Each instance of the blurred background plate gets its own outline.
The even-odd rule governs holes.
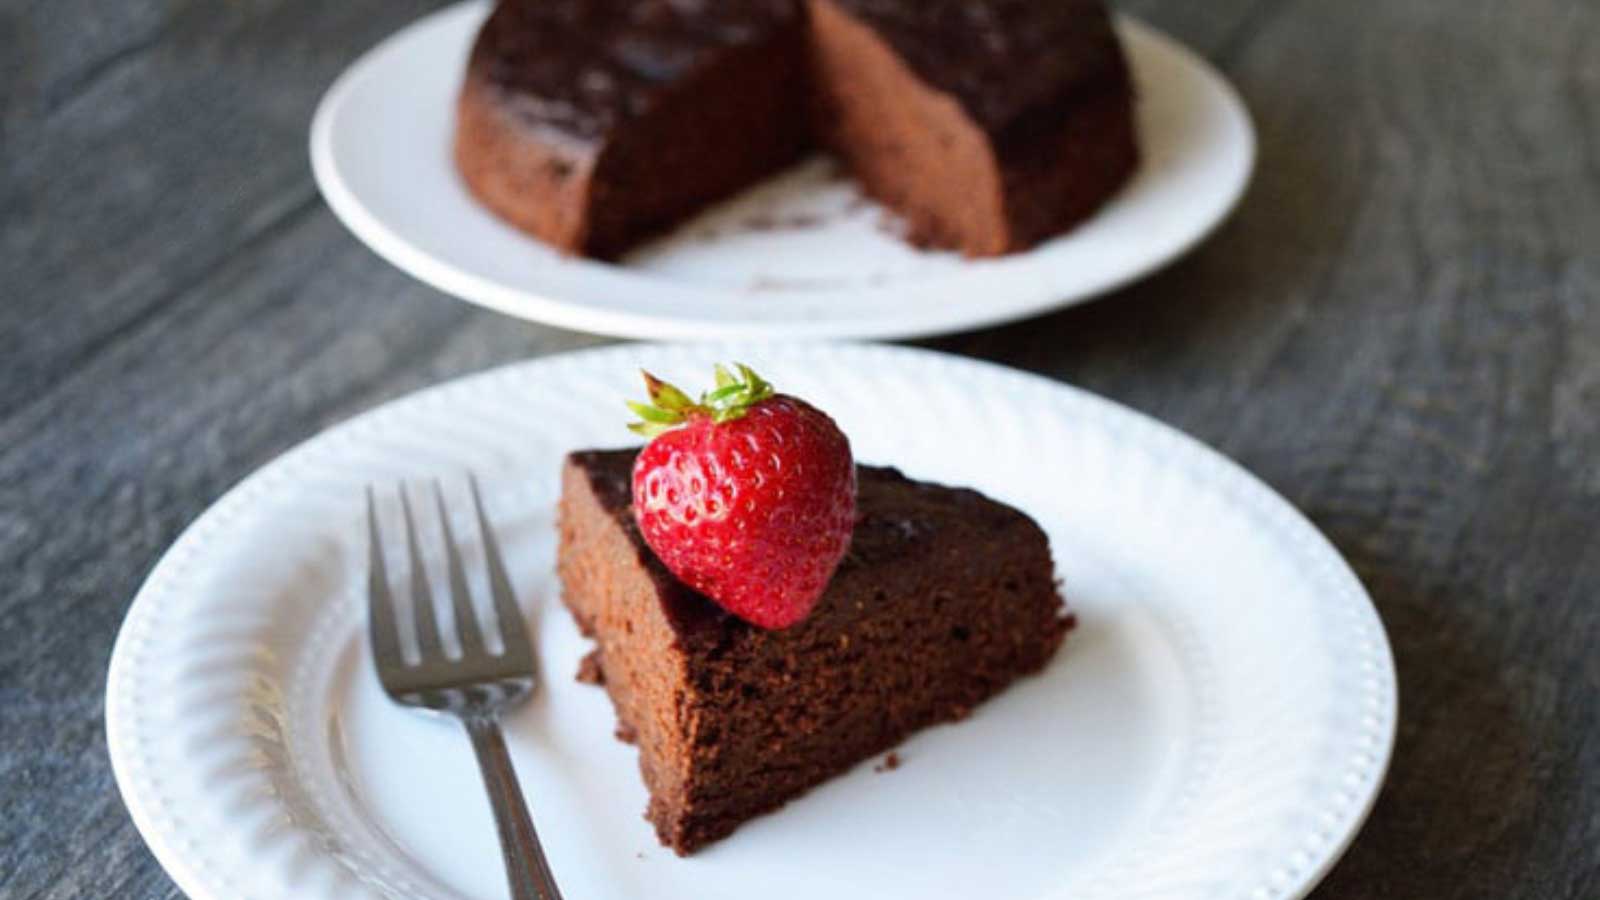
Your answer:
[[[1028,252],[983,261],[913,248],[895,236],[892,222],[825,158],[817,157],[702,214],[614,264],[564,257],[494,217],[471,198],[450,160],[454,106],[471,41],[489,6],[471,1],[435,13],[392,36],[354,63],[325,95],[312,125],[311,155],[316,181],[334,212],[363,241],[391,263],[442,291],[513,316],[578,330],[625,337],[689,339],[791,337],[903,338],[971,329],[1082,302],[1149,273],[1179,256],[1214,229],[1239,200],[1254,164],[1256,138],[1236,92],[1207,63],[1164,35],[1125,17],[1118,23],[1135,73],[1143,167],[1127,187],[1087,223]]]

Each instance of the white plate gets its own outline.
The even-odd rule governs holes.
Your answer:
[[[455,100],[470,43],[488,7],[469,2],[432,14],[381,43],[346,70],[323,99],[312,126],[311,155],[316,180],[334,211],[357,236],[390,262],[440,290],[513,316],[585,331],[640,338],[909,337],[975,328],[1081,302],[1142,276],[1179,256],[1220,223],[1245,188],[1255,158],[1254,136],[1245,109],[1230,86],[1206,63],[1164,35],[1128,19],[1120,24],[1137,80],[1143,169],[1110,205],[1079,229],[1026,253],[984,262],[914,249],[884,231],[879,208],[862,200],[852,183],[829,175],[833,164],[817,159],[712,210],[615,265],[563,257],[495,218],[470,198],[450,159]]]
[[[1258,480],[1188,437],[1107,401],[1037,377],[931,352],[886,347],[793,345],[787,348],[624,346],[549,358],[466,378],[393,403],[311,440],[240,484],[178,539],[137,597],[117,642],[109,678],[106,725],[117,780],[136,823],[172,877],[194,898],[504,897],[498,849],[467,741],[455,726],[393,707],[380,694],[363,639],[363,486],[480,472],[542,655],[544,690],[508,720],[509,741],[556,872],[571,898],[1044,898],[1287,898],[1301,896],[1335,860],[1363,820],[1387,766],[1396,719],[1395,675],[1382,625],[1356,578],[1316,530]],[[902,746],[900,768],[879,774],[867,763],[686,860],[662,849],[641,814],[646,802],[633,748],[613,739],[614,716],[603,692],[572,680],[585,644],[558,603],[552,519],[561,457],[572,448],[629,443],[621,398],[636,395],[640,365],[687,384],[703,381],[713,359],[741,359],[835,414],[863,460],[895,463],[914,476],[975,486],[1025,509],[1045,527],[1079,627],[1044,674],[1020,682],[958,724],[928,729]]]

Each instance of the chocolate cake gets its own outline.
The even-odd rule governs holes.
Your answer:
[[[815,120],[824,143],[845,160],[866,191],[906,217],[913,242],[957,249],[971,256],[991,256],[1022,250],[1081,221],[1107,200],[1129,177],[1137,165],[1129,72],[1103,3],[1092,0],[810,0]]]
[[[467,185],[480,200],[510,222],[565,251],[606,257],[791,163],[816,143],[837,153],[870,193],[907,218],[913,240],[984,257],[1024,249],[1083,220],[1122,186],[1137,165],[1129,72],[1101,0],[502,0],[477,36],[459,103],[455,158]]]
[[[482,28],[473,49],[459,102],[455,154],[458,168],[474,195],[503,218],[564,251],[602,257],[616,254],[635,241],[796,161],[809,145],[804,109],[804,34],[795,0],[502,0]]]
[[[574,452],[564,468],[558,565],[564,600],[582,631],[597,643],[579,676],[603,683],[618,713],[618,736],[637,743],[650,802],[646,814],[664,843],[683,855],[726,835],[748,818],[773,809],[814,785],[897,744],[920,727],[957,719],[1020,676],[1041,669],[1057,649],[1070,625],[1057,589],[1046,536],[1027,515],[972,491],[910,480],[892,468],[858,467],[858,519],[850,550],[812,615],[788,629],[764,630],[737,619],[677,581],[648,549],[630,511],[630,477],[636,450]]]

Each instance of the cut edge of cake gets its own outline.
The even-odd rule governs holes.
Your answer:
[[[1140,162],[1133,110],[1134,91],[1124,52],[1102,5],[1083,2],[1083,42],[1039,52],[1082,53],[1100,66],[1080,83],[1069,78],[1008,119],[978,117],[972,96],[931,80],[869,22],[840,0],[793,0],[794,21],[740,44],[701,49],[704,61],[655,91],[652,100],[620,128],[573,142],[521,114],[530,104],[497,85],[491,76],[486,38],[504,9],[523,0],[502,0],[476,41],[458,104],[455,163],[470,191],[497,215],[563,252],[609,259],[794,162],[818,142],[842,158],[865,192],[905,220],[911,242],[983,258],[1021,251],[1077,226],[1107,203],[1132,177]]]
[[[791,20],[773,24],[736,43],[720,44],[707,38],[675,78],[645,87],[635,85],[625,124],[600,127],[597,133],[577,136],[539,120],[540,104],[499,83],[493,74],[496,32],[529,26],[513,17],[511,4],[501,1],[476,36],[458,99],[453,153],[456,167],[470,192],[504,220],[564,253],[608,259],[799,160],[813,145],[804,119],[785,114],[805,107],[805,30],[797,7]],[[593,71],[595,87],[623,95],[611,73]],[[635,49],[632,55],[646,61],[650,54]]]
[[[972,491],[912,481],[891,468],[859,467],[861,514],[857,543],[812,617],[783,631],[764,631],[730,616],[674,579],[642,542],[628,510],[632,450],[574,452],[563,467],[558,566],[565,602],[582,632],[596,642],[579,679],[603,683],[618,716],[618,737],[638,744],[640,771],[651,798],[646,813],[662,843],[686,855],[864,760],[877,756],[926,726],[964,718],[977,704],[1050,661],[1072,623],[1059,594],[1046,538],[1028,516]],[[955,558],[952,549],[968,541],[983,556],[1014,555],[1008,560]]]

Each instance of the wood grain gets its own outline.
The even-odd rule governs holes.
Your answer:
[[[1593,898],[1600,890],[1600,258],[1600,5],[1553,0],[1324,3],[1313,0],[1138,0],[1122,5],[1209,55],[1241,88],[1261,133],[1260,173],[1236,219],[1185,262],[1097,304],[1000,329],[924,342],[1066,379],[1155,414],[1236,456],[1304,509],[1351,559],[1375,596],[1395,644],[1402,686],[1402,723],[1392,776],[1367,828],[1315,897]],[[341,230],[314,193],[303,149],[313,103],[340,68],[374,41],[437,4],[425,0],[65,2],[0,7],[0,543],[0,875],[0,897],[178,897],[128,821],[110,777],[103,738],[103,675],[114,632],[138,583],[177,532],[229,486],[285,448],[357,410],[455,374],[597,341],[496,317],[442,297],[383,264]]]

